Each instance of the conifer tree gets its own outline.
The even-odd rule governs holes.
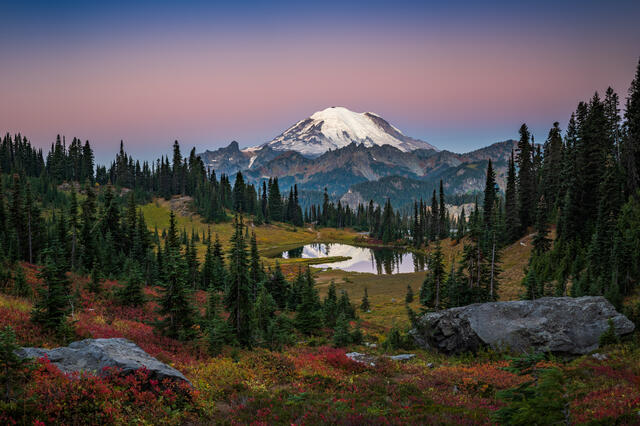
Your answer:
[[[211,231],[209,228],[207,237],[204,241],[206,247],[204,261],[202,267],[201,274],[201,288],[207,290],[211,287],[212,278],[213,274],[214,261],[213,250],[213,245],[211,239]]]
[[[220,354],[224,345],[231,344],[235,344],[236,342],[233,332],[228,322],[221,318],[218,305],[219,301],[217,295],[209,300],[208,321],[206,326],[207,338],[209,353],[214,356]]]
[[[630,87],[625,107],[624,136],[621,156],[625,171],[626,177],[626,196],[637,196],[637,192],[640,187],[640,59],[639,59],[635,75]]]
[[[266,346],[272,351],[281,350],[284,345],[291,344],[293,343],[293,322],[285,315],[282,314],[278,315],[272,320],[270,322],[264,337]]]
[[[268,208],[268,195],[266,183],[265,181],[262,182],[261,199],[261,203],[260,203],[262,215],[266,223],[269,223],[269,217],[270,219]]]
[[[103,234],[110,232],[117,246],[124,248],[124,247],[120,224],[120,212],[119,207],[115,201],[113,192],[110,184],[106,189],[104,195],[104,212],[100,224]],[[135,202],[133,199],[130,204],[133,204],[134,214],[134,224],[135,222]],[[128,241],[133,242],[133,235],[127,234]],[[131,193],[130,198],[133,198],[133,193]]]
[[[253,232],[251,236],[250,245],[250,255],[249,274],[250,280],[252,284],[252,297],[254,300],[257,294],[257,290],[264,280],[264,271],[260,262],[259,252],[257,246],[257,242],[255,233]]]
[[[221,290],[226,290],[227,282],[227,272],[224,258],[224,254],[220,240],[218,234],[216,234],[215,239],[213,246],[213,264],[212,269],[211,282],[210,286],[216,289]]]
[[[194,322],[194,314],[193,307],[189,290],[187,286],[187,270],[185,262],[178,249],[174,247],[169,246],[166,254],[164,268],[165,273],[163,282],[161,284],[161,293],[158,312],[163,318],[156,322],[156,326],[164,335],[181,340],[188,340],[194,337],[195,332],[193,328]]]
[[[275,313],[277,306],[273,298],[267,289],[262,284],[260,286],[254,307],[253,318],[255,322],[257,332],[259,336],[259,340],[264,340],[272,321],[275,316]]]
[[[420,301],[423,306],[436,308],[436,310],[440,309],[444,293],[443,289],[443,285],[445,277],[444,264],[444,260],[442,251],[440,241],[436,239],[436,244],[434,250],[430,256],[429,261],[429,269],[426,277],[423,283],[420,294]]]
[[[561,133],[558,122],[554,122],[544,145],[543,170],[542,184],[543,192],[548,208],[552,208],[556,206],[561,192],[561,181],[563,150],[563,145]]]
[[[19,175],[15,174],[13,177],[13,183],[11,191],[10,216],[11,230],[12,234],[11,243],[11,248],[14,254],[13,259],[25,259],[26,240],[25,223],[26,222],[24,212],[23,187]]]
[[[381,229],[382,227],[381,239],[385,244],[395,240],[395,233],[393,227],[393,218],[394,214],[392,206],[389,198],[387,198],[383,211]]]
[[[337,318],[338,314],[338,302],[335,283],[333,280],[330,283],[327,294],[323,302],[323,308],[324,324],[328,327],[333,327]]]
[[[457,227],[456,242],[459,243],[461,239],[465,236],[467,224],[466,216],[464,207],[462,207],[460,215],[458,219]]]
[[[98,262],[96,260],[92,268],[90,279],[87,284],[87,290],[95,294],[100,294],[102,291],[102,278],[100,274],[98,266]]]
[[[279,262],[276,261],[274,269],[270,274],[265,284],[268,290],[274,299],[280,311],[286,307],[289,294],[289,285],[282,272]]]
[[[518,207],[518,198],[516,186],[516,174],[514,156],[514,154],[512,150],[508,166],[506,187],[505,196],[505,203],[507,242],[510,243],[515,241],[521,236],[520,213]]]
[[[360,308],[363,312],[367,312],[370,310],[370,306],[368,298],[368,291],[366,287],[365,286],[364,293],[360,307]]]
[[[408,304],[413,302],[414,298],[414,294],[411,285],[407,285],[407,290],[405,298],[405,302]]]
[[[6,246],[8,243],[8,228],[7,219],[6,204],[3,185],[2,177],[0,174],[0,259],[2,255],[7,248]]]
[[[524,229],[528,228],[532,223],[532,215],[535,205],[535,184],[533,170],[533,157],[532,146],[530,142],[531,135],[526,124],[523,124],[519,131],[520,137],[516,159],[518,166],[518,176],[517,180],[518,186],[518,204],[520,225]]]
[[[493,209],[496,202],[496,187],[495,172],[493,171],[492,162],[489,158],[487,169],[485,186],[484,195],[483,214],[485,227],[488,229],[492,229]]]
[[[439,235],[439,209],[436,197],[436,191],[434,190],[433,192],[431,204],[430,226],[429,239],[431,241],[436,239]]]
[[[252,312],[251,283],[249,275],[249,262],[247,256],[247,246],[243,231],[244,225],[243,220],[241,216],[236,216],[234,220],[234,233],[231,239],[231,248],[229,252],[229,273],[227,279],[227,291],[225,295],[225,305],[229,314],[229,323],[239,343],[244,346],[251,346],[251,316]]]
[[[172,171],[172,177],[171,181],[172,191],[173,194],[178,194],[182,193],[183,183],[183,174],[182,157],[179,144],[177,140],[174,143],[173,148]]]
[[[275,221],[282,221],[283,214],[282,205],[282,198],[280,192],[278,181],[277,177],[272,180],[270,178],[268,193],[268,216],[270,220]]]
[[[449,235],[449,226],[447,218],[447,212],[445,202],[445,198],[443,186],[443,182],[444,181],[440,180],[439,195],[439,219],[438,217],[439,225],[439,233],[438,238],[441,239],[447,238]]]
[[[185,253],[187,268],[187,282],[189,286],[195,290],[197,287],[199,280],[198,275],[199,267],[199,263],[197,257],[197,252],[193,235],[192,236],[186,248],[186,253]]]
[[[336,325],[334,330],[334,334],[332,340],[334,346],[338,347],[342,347],[346,346],[351,343],[352,338],[348,319],[344,313],[340,313],[336,321]]]
[[[420,221],[420,217],[418,211],[418,205],[417,201],[414,201],[414,209],[412,229],[411,233],[413,241],[414,247],[421,247],[423,244],[423,233]]]
[[[116,291],[116,296],[122,305],[137,307],[144,305],[145,301],[145,297],[143,292],[144,282],[142,274],[136,261],[130,261],[126,268],[127,274],[125,285]]]
[[[21,297],[29,297],[32,295],[32,291],[31,287],[27,283],[26,278],[23,267],[18,263],[14,267],[13,289],[12,293],[16,296]]]
[[[322,313],[320,309],[320,304],[317,292],[314,286],[314,283],[309,271],[303,279],[300,291],[300,303],[297,308],[297,312],[295,320],[296,326],[301,332],[308,335],[316,333],[320,328],[322,324]],[[302,278],[302,273],[298,275]]]
[[[34,262],[34,251],[35,247],[34,234],[35,234],[39,217],[39,212],[36,207],[32,196],[31,185],[27,181],[25,192],[25,225],[27,248],[27,254],[26,258],[30,264]]]
[[[81,229],[80,238],[82,249],[82,265],[87,270],[92,267],[95,260],[95,254],[97,251],[95,235],[96,219],[96,196],[94,191],[90,185],[86,185],[86,197],[82,205]]]
[[[341,294],[338,303],[338,313],[343,313],[349,319],[356,319],[356,314],[354,306],[351,303],[348,294],[345,290],[341,290]],[[368,304],[368,299],[367,302]]]
[[[82,149],[82,159],[80,180],[89,180],[92,184],[94,181],[94,155],[89,142],[87,139]]]
[[[76,259],[78,251],[77,249],[78,231],[78,209],[77,196],[74,188],[72,187],[70,198],[69,217],[69,225],[71,233],[71,269],[75,270],[77,263]]]
[[[539,256],[549,251],[551,245],[551,241],[548,237],[549,231],[546,218],[546,204],[544,198],[541,198],[538,204],[536,214],[536,233],[533,239],[533,251],[534,255]]]
[[[0,401],[2,401],[3,406],[10,409],[12,400],[15,396],[14,388],[20,386],[20,378],[24,374],[21,370],[28,361],[17,355],[17,351],[22,348],[17,344],[14,329],[6,325],[0,332],[0,389],[2,389],[2,397],[0,397]],[[17,404],[14,400],[13,404]]]
[[[246,206],[245,194],[246,192],[244,180],[242,173],[239,170],[236,175],[236,178],[233,189],[233,208],[237,213],[242,213],[247,211]]]
[[[469,294],[468,288],[466,288],[458,273],[455,269],[455,261],[452,260],[451,265],[451,269],[444,286],[445,288],[445,307],[454,307],[461,306],[468,304]]]
[[[65,329],[67,320],[67,316],[70,310],[70,283],[67,277],[62,259],[63,253],[57,241],[53,241],[51,247],[45,251],[45,263],[40,273],[44,286],[40,291],[38,298],[31,315],[32,320],[37,323],[42,325],[45,329],[59,332]]]

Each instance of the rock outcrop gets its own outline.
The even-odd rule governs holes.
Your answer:
[[[419,318],[417,327],[410,332],[419,346],[436,349],[444,353],[453,354],[478,350],[480,347],[487,346],[497,349],[508,349],[516,352],[539,351],[563,354],[584,354],[596,349],[601,335],[608,329],[608,320],[612,319],[616,334],[621,335],[631,333],[634,329],[634,324],[611,305],[604,297],[550,297],[529,301],[489,302],[459,307],[426,314]]]
[[[129,374],[141,368],[146,368],[150,373],[151,378],[161,381],[165,379],[190,383],[179,371],[159,361],[145,352],[132,341],[122,338],[103,338],[99,339],[87,339],[71,343],[68,347],[62,347],[51,349],[34,348],[28,347],[19,349],[16,353],[23,358],[37,358],[46,357],[63,372],[78,372],[83,371],[101,375],[106,374],[105,368],[116,367],[121,374]]]

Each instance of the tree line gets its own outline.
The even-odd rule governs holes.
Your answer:
[[[640,62],[625,101],[624,116],[620,114],[619,97],[610,86],[605,92],[604,99],[597,92],[587,101],[580,102],[570,118],[563,139],[558,123],[554,123],[542,148],[541,161],[521,155],[518,164],[520,170],[516,190],[519,215],[512,213],[511,221],[520,226],[521,232],[529,226],[534,226],[533,251],[524,281],[527,299],[553,295],[603,295],[620,308],[624,297],[630,295],[637,288],[640,277],[640,89]],[[525,144],[529,135],[524,125],[521,129],[521,143]],[[550,225],[555,225],[556,237],[552,244],[549,237]]]

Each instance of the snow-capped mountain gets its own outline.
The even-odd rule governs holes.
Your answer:
[[[408,152],[418,149],[438,149],[426,142],[406,136],[402,132],[378,115],[370,112],[358,113],[343,107],[331,107],[315,113],[308,118],[300,121],[265,145],[276,151],[295,151],[310,157],[318,156],[328,151],[343,148],[353,143],[367,147],[375,146],[390,145],[404,152]]]
[[[344,193],[343,204],[352,204],[372,199],[381,204],[379,198],[390,196],[395,205],[411,204],[416,197],[428,199],[442,178],[449,194],[470,193],[483,190],[485,181],[487,163],[490,158],[500,183],[516,141],[505,141],[465,154],[459,154],[444,150],[440,151],[426,142],[407,137],[377,114],[354,112],[342,107],[332,107],[318,112],[294,125],[271,141],[257,146],[241,149],[237,142],[213,151],[207,150],[199,155],[207,169],[215,170],[219,177],[223,173],[232,177],[240,170],[245,181],[257,184],[270,177],[278,177],[282,189],[297,185],[300,192],[310,197],[321,196],[326,188],[332,197],[340,198]]]

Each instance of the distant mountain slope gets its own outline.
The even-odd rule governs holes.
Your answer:
[[[427,198],[441,178],[448,194],[469,193],[483,189],[488,159],[492,159],[496,171],[498,184],[503,188],[508,158],[517,144],[514,140],[497,143],[468,153],[460,154],[450,152],[421,149],[405,152],[389,145],[367,147],[353,143],[343,148],[329,151],[312,159],[294,151],[277,152],[268,146],[249,150],[240,150],[237,143],[233,142],[227,147],[201,154],[207,166],[216,170],[218,174],[225,173],[233,177],[240,169],[247,180],[255,182],[271,177],[278,177],[283,188],[297,184],[301,191],[322,192],[326,187],[333,199],[338,199],[350,190],[358,193],[350,197],[354,200],[361,199],[381,201],[380,197],[390,196],[396,204],[412,199]],[[390,177],[402,178],[393,181],[398,190],[388,187],[388,196],[384,189],[391,180],[377,181]],[[423,182],[418,189],[413,181]]]
[[[214,151],[208,150],[199,154],[207,168],[215,170],[218,175],[222,174],[233,175],[238,171],[244,170],[259,166],[273,159],[282,154],[282,152],[273,150],[267,146],[240,150],[238,143],[235,140],[226,147],[220,148]]]
[[[431,181],[444,179],[449,193],[468,192],[483,189],[487,161],[490,157],[495,164],[499,184],[506,168],[508,158],[515,145],[515,141],[507,141],[465,154],[457,154],[446,151],[418,150],[403,152],[389,145],[366,147],[352,144],[344,148],[328,152],[312,160],[294,152],[287,152],[246,171],[247,179],[254,180],[276,176],[284,183],[295,181],[302,190],[322,191],[326,187],[331,194],[340,196],[355,184],[370,185],[375,186],[375,181],[390,176],[396,176],[421,181]]]
[[[397,176],[388,176],[375,181],[366,181],[350,186],[349,191],[340,198],[343,204],[347,204],[353,207],[363,200],[372,200],[376,203],[382,205],[389,197],[396,208],[410,208],[414,201],[423,200],[429,204],[433,191],[439,189],[439,182],[442,178],[445,193],[449,198],[448,202],[460,203],[473,201],[473,196],[464,197],[465,194],[471,195],[484,189],[488,160],[481,160],[476,162],[462,163],[455,167],[440,169],[439,173],[434,173],[429,177],[425,177],[421,180]],[[497,180],[500,186],[504,189],[504,173],[506,169],[506,164],[501,161],[495,163],[497,171]]]

